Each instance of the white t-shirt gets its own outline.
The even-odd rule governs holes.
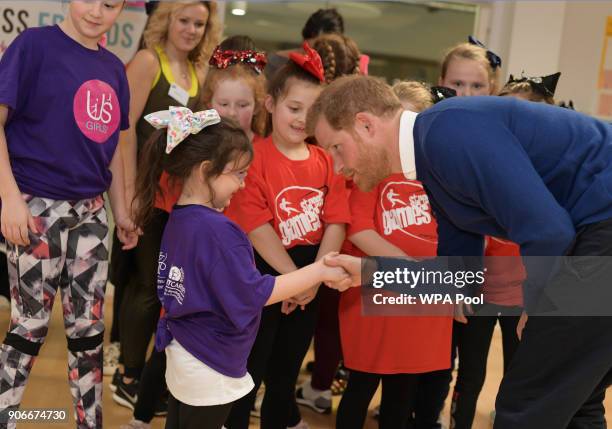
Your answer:
[[[246,395],[253,389],[254,385],[252,378],[248,373],[240,378],[234,378],[221,374],[200,361],[181,346],[174,338],[165,350],[167,359],[166,380],[168,388],[173,397],[185,404],[193,406],[210,406],[231,403]]]

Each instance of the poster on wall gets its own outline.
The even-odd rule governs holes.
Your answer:
[[[608,16],[606,22],[606,26],[604,30],[604,39],[601,57],[599,73],[598,92],[596,115],[602,119],[610,121],[612,118],[612,16]]]
[[[66,2],[61,0],[0,0],[0,57],[14,39],[27,28],[58,24],[63,20],[67,7]],[[107,48],[117,55],[124,63],[128,62],[136,52],[147,18],[144,8],[144,1],[129,1],[116,23],[107,35]]]

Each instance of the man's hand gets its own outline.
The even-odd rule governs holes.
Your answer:
[[[323,260],[326,265],[330,267],[340,267],[348,274],[349,278],[344,279],[340,282],[325,282],[330,287],[342,291],[354,286],[359,286],[362,284],[361,277],[362,259],[348,255],[340,254],[336,252],[332,252],[324,257]]]

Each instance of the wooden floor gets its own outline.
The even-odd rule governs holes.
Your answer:
[[[23,399],[22,408],[65,408],[70,416],[70,423],[49,425],[33,424],[20,424],[18,428],[39,429],[43,427],[62,429],[74,428],[74,421],[72,416],[71,399],[68,387],[66,371],[67,361],[66,343],[61,316],[61,305],[55,305],[52,321],[48,338],[33,369],[32,374]],[[495,331],[487,368],[487,379],[479,400],[474,429],[486,429],[491,428],[490,413],[493,409],[496,394],[502,371],[501,342],[499,331]],[[130,420],[132,411],[114,404],[108,385],[111,377],[105,377],[104,396],[104,420],[106,428],[116,428]],[[312,429],[334,428],[334,415],[322,416],[302,407],[303,416]],[[1,311],[0,316],[0,331],[6,332],[9,316],[8,311]],[[156,418],[153,423],[153,428],[160,429],[164,427],[164,418]],[[378,428],[375,419],[368,418],[365,429]],[[612,400],[609,396],[606,401],[606,409],[612,409]],[[111,306],[107,305],[106,319],[111,320]],[[259,428],[258,421],[253,418],[251,428]],[[378,394],[370,406],[374,407],[378,402]],[[338,398],[334,398],[334,410],[337,406]],[[444,415],[448,417],[448,400]],[[612,412],[607,412],[608,418],[612,417]]]

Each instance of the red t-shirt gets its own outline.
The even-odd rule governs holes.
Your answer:
[[[520,254],[520,247],[515,243],[497,238],[487,236],[485,242],[485,282],[483,290],[485,302],[506,306],[523,306],[522,284],[526,277],[526,272]]]
[[[452,330],[452,316],[362,316],[361,288],[351,288],[341,295],[339,314],[342,347],[345,365],[350,369],[379,374],[408,373],[422,373],[449,368]],[[420,182],[406,180],[402,174],[395,174],[382,181],[371,193],[365,193],[354,187],[351,192],[350,203],[352,218],[346,237],[371,228],[391,243],[403,250],[406,254],[416,257],[434,257],[437,251],[437,225],[431,211],[428,199]],[[353,245],[357,254],[364,255],[359,249]]]
[[[244,188],[233,197],[230,205],[224,213],[238,224],[247,234],[267,222],[271,223],[286,249],[299,245],[315,245],[320,243],[326,224],[347,223],[351,220],[348,205],[348,192],[343,177],[334,174],[332,160],[321,148],[313,145],[307,145],[310,155],[307,159],[298,161],[289,159],[276,148],[271,137],[265,138],[255,137],[254,142],[254,159],[249,169]]]
[[[162,192],[156,193],[154,207],[161,209],[169,213],[172,211],[172,208],[178,200],[182,191],[182,187],[178,183],[170,181],[170,176],[163,170],[159,183]]]

